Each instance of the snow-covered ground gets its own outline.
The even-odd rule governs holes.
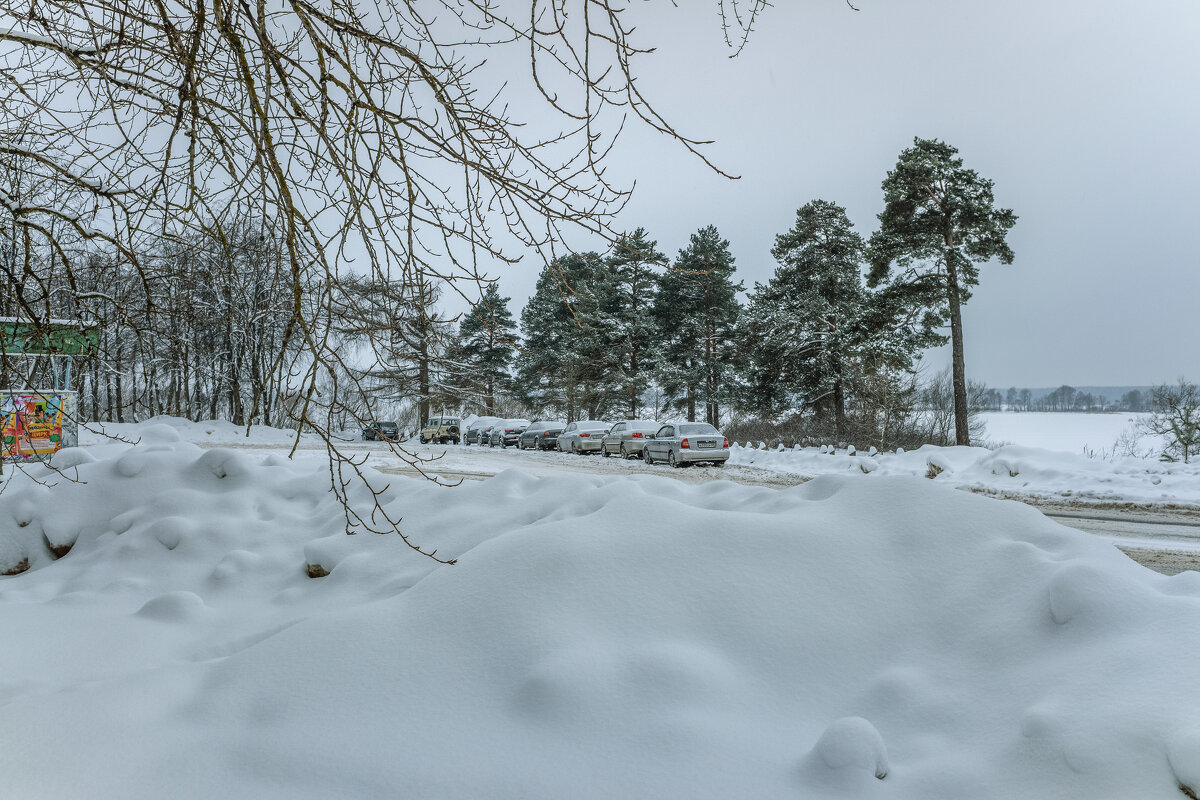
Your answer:
[[[788,478],[787,483],[823,475],[933,477],[933,482],[984,494],[1086,505],[1136,504],[1143,506],[1200,508],[1200,463],[1171,464],[1152,459],[1125,457],[1100,458],[1073,451],[1015,444],[995,449],[927,446],[911,452],[875,453],[865,450],[817,448],[764,450],[751,443],[734,444],[727,469],[729,478],[742,482],[769,483],[772,475]],[[447,474],[452,480],[464,474],[484,476],[515,468],[546,477],[567,470],[619,475],[635,473],[671,474],[665,465],[647,467],[639,461],[575,457],[567,454],[522,452],[511,449],[425,445],[410,440],[404,448],[425,458],[436,459],[425,466],[432,473]],[[193,422],[168,417],[136,425],[104,424],[104,431],[135,441],[147,424],[169,425],[183,440],[207,446],[227,444],[287,455],[296,433],[254,426],[248,439],[245,430],[224,422]],[[1036,441],[1060,417],[1063,428],[1081,433],[1089,423],[1093,433],[1127,418],[1118,415],[1013,413],[999,416],[1021,418],[1008,431],[1022,430],[1021,441]],[[384,444],[359,442],[355,431],[347,431],[342,446],[347,453],[369,455],[369,464],[387,471],[405,465]],[[311,433],[301,438],[299,455],[324,464],[326,446]],[[694,484],[722,476],[714,468],[690,468],[675,475]],[[84,432],[80,442],[93,445],[106,440]]]
[[[735,446],[729,463],[779,472],[810,476],[861,472],[876,476],[901,475],[930,477],[935,482],[970,490],[1012,497],[1077,502],[1083,504],[1135,504],[1155,506],[1200,506],[1200,463],[1172,464],[1137,458],[1098,459],[1062,452],[1012,445],[993,450],[980,447],[942,447],[926,446],[914,451],[870,455],[842,450],[824,452],[821,448],[772,451]]]
[[[716,481],[697,486],[653,474],[591,475],[545,470],[541,478],[516,470],[450,489],[402,476],[366,473],[413,540],[459,562],[445,567],[406,548],[396,536],[344,535],[344,513],[328,491],[329,472],[316,450],[295,461],[253,449],[197,447],[191,425],[127,429],[141,444],[109,443],[62,451],[53,472],[38,466],[12,477],[0,498],[0,564],[29,559],[31,570],[0,580],[0,742],[4,796],[24,798],[677,798],[1108,798],[1179,797],[1179,784],[1200,788],[1200,573],[1160,576],[1128,560],[1107,542],[1057,525],[1027,506],[951,490],[951,481],[915,477],[857,468],[782,490]],[[961,475],[977,453],[935,454]],[[816,454],[828,462],[860,456]]]
[[[1138,436],[1141,440],[1140,450],[1151,449],[1155,444],[1154,438],[1138,434],[1137,424],[1146,414],[1121,413],[1024,412],[988,412],[980,415],[986,426],[985,439],[998,445],[1012,444],[1078,454],[1090,452],[1102,455],[1111,453],[1116,443],[1124,436]]]

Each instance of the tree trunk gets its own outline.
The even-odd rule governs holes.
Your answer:
[[[835,379],[833,390],[833,400],[835,420],[835,427],[836,435],[839,441],[844,439],[846,435],[845,406],[845,394],[843,385],[840,377]]]
[[[629,406],[627,414],[629,419],[635,419],[637,415],[637,402],[636,379],[638,368],[638,356],[635,342],[631,350],[631,355],[629,379]]]
[[[115,399],[116,421],[119,423],[124,423],[123,392],[121,366],[119,360],[116,366],[117,370],[115,377]]]
[[[99,374],[98,359],[93,356],[89,361],[91,410],[90,421],[99,421]]]
[[[954,263],[954,252],[948,249],[946,259],[948,296],[950,313],[952,352],[952,366],[956,444],[969,447],[968,409],[960,302],[960,294],[957,273]]]

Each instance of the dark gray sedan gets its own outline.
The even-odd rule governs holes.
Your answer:
[[[399,437],[398,426],[396,422],[372,422],[365,426],[362,431],[362,439],[365,441],[375,441],[379,440],[390,441],[396,441]]]
[[[522,450],[527,449],[549,450],[557,448],[557,438],[566,426],[564,421],[536,421],[529,425],[518,439],[518,448]]]
[[[498,446],[502,448],[517,445],[520,436],[531,422],[527,419],[519,418],[505,420],[493,427],[489,435],[488,445],[492,447]]]
[[[647,464],[663,461],[675,467],[679,467],[694,463],[709,463],[721,467],[729,457],[729,441],[718,429],[707,423],[683,422],[663,425],[645,445],[642,456]]]
[[[623,458],[640,457],[645,443],[651,435],[655,434],[661,428],[661,423],[649,420],[640,420],[634,419],[614,423],[608,434],[603,437],[601,445],[601,451],[604,456],[618,454]]]

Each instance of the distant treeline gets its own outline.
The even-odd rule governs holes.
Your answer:
[[[988,389],[983,396],[984,409],[990,411],[1095,412],[1144,412],[1150,410],[1150,403],[1153,387],[1075,387],[1063,385],[1057,388],[1025,388],[1011,387],[1004,391],[997,389]]]

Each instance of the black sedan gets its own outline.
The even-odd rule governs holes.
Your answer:
[[[365,441],[374,441],[378,440],[395,441],[398,437],[398,425],[394,422],[374,422],[366,425],[362,430],[362,439]]]

